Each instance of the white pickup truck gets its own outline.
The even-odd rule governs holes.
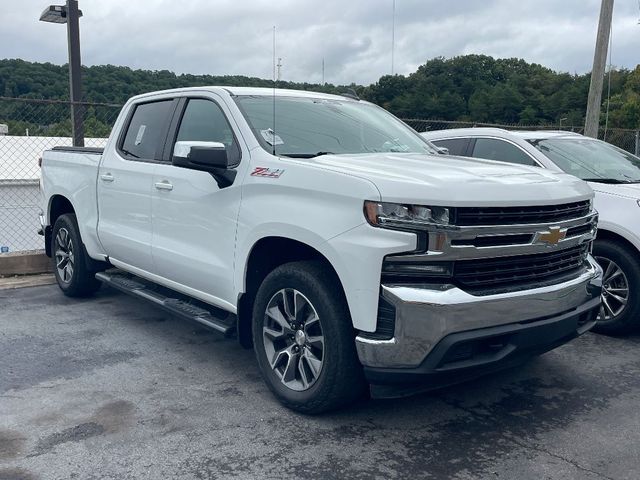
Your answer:
[[[444,162],[418,134],[383,109],[355,98],[296,91],[247,88],[203,87],[151,93],[132,98],[123,108],[104,150],[57,147],[43,154],[41,184],[43,199],[41,220],[47,253],[53,257],[58,285],[67,296],[91,295],[102,282],[223,333],[236,335],[243,347],[254,347],[261,373],[270,389],[287,407],[312,414],[336,408],[360,397],[368,383],[383,390],[390,384],[438,386],[510,366],[569,341],[593,327],[600,305],[602,272],[590,255],[597,219],[589,186],[574,177],[534,168],[458,158]]]

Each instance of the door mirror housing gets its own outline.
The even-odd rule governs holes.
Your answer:
[[[192,141],[178,141],[175,145],[172,160],[173,165],[180,167],[185,168],[216,173],[221,170],[226,170],[228,167],[228,159],[225,145],[218,142]]]
[[[225,144],[218,142],[196,141],[179,141],[175,143],[172,164],[177,167],[207,172],[216,180],[220,188],[225,188],[233,184],[237,173],[235,169],[230,169]]]

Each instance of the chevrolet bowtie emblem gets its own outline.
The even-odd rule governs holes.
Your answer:
[[[556,245],[562,240],[566,238],[567,232],[566,228],[563,229],[559,227],[552,227],[546,232],[538,232],[534,243],[543,243],[549,245]]]

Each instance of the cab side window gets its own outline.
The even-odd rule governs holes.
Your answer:
[[[160,149],[164,144],[166,133],[168,118],[171,112],[173,99],[136,105],[120,148],[121,153],[130,160],[159,160],[161,154]]]
[[[537,163],[527,154],[522,150],[514,145],[504,140],[489,138],[478,138],[475,142],[472,156],[478,158],[494,160],[523,165],[537,166]]]
[[[229,161],[229,165],[237,165],[240,161],[241,154],[240,149],[234,136],[233,131],[222,110],[215,102],[203,99],[190,99],[185,109],[177,135],[176,141],[196,141],[217,142],[225,145]]]

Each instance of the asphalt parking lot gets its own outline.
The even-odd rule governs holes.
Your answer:
[[[259,376],[252,352],[241,349],[235,342],[169,316],[151,306],[105,288],[93,299],[76,301],[63,297],[54,285],[0,291],[0,479],[257,478],[362,478],[631,479],[640,478],[640,336],[618,339],[589,334],[514,371],[510,371],[437,392],[396,400],[363,402],[347,410],[319,417],[306,417],[286,410],[273,399]]]

